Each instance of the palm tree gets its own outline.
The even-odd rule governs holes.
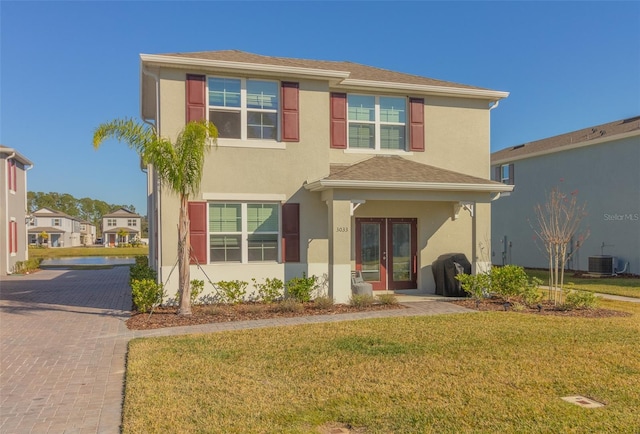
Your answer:
[[[191,316],[189,258],[190,252],[188,204],[190,195],[199,192],[206,152],[210,150],[209,144],[216,142],[218,135],[216,126],[207,121],[195,121],[188,123],[178,135],[174,143],[167,139],[158,136],[153,128],[130,119],[118,119],[100,125],[94,130],[93,145],[97,150],[104,140],[113,138],[125,143],[139,154],[144,164],[152,165],[162,185],[179,196],[180,202],[178,233],[178,249],[179,291],[180,297],[178,315]]]

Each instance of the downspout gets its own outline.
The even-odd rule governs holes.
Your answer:
[[[489,107],[489,109],[490,111],[498,107],[499,106],[499,102],[501,101],[497,100],[496,100],[493,105]]]
[[[152,188],[153,193],[150,201],[147,202],[147,207],[151,206],[151,213],[147,212],[149,235],[149,260],[150,266],[156,270],[159,283],[163,281],[162,271],[160,266],[161,262],[161,231],[159,211],[160,209],[160,194],[159,190],[160,186],[157,180],[152,166],[149,172],[149,165],[147,165],[147,189]],[[146,68],[144,64],[142,66],[142,73],[154,79],[155,87],[155,123],[151,122],[145,118],[141,108],[141,117],[144,122],[152,127],[156,135],[159,136],[159,131],[158,127],[160,114],[159,87],[159,74],[153,72]],[[157,231],[157,237],[154,236]],[[153,240],[153,245],[150,241]]]
[[[4,221],[6,221],[8,226],[6,231],[3,227],[3,231],[7,234],[5,247],[3,248],[6,252],[6,264],[5,264],[7,275],[12,274],[10,267],[10,256],[9,235],[8,237],[10,224],[9,217],[9,208],[8,204],[9,200],[9,187],[7,182],[7,190],[5,196],[5,202],[4,206],[5,212],[5,216]],[[16,153],[15,151],[5,159],[7,162],[15,157]]]
[[[27,183],[27,172],[35,166],[32,164],[30,165],[25,165],[24,172],[24,183],[25,205],[27,205],[27,190],[28,192]],[[26,214],[25,217],[25,260],[29,260],[29,238],[28,227],[26,223]],[[24,211],[28,212],[28,208]],[[29,220],[31,220],[32,216]]]

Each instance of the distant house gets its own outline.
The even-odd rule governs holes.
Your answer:
[[[96,226],[88,221],[82,220],[81,219],[80,224],[81,244],[86,246],[95,244],[96,238]]]
[[[102,217],[102,230],[103,244],[108,247],[114,247],[119,245],[133,242],[140,239],[141,227],[141,216],[125,208],[120,208]]]
[[[490,233],[491,201],[499,192],[511,191],[513,187],[489,180],[490,110],[509,93],[396,72],[355,63],[273,57],[230,50],[206,52],[141,55],[141,111],[144,120],[154,123],[160,136],[174,138],[188,121],[205,119],[213,122],[220,132],[217,146],[206,158],[201,189],[189,202],[192,277],[214,276],[219,280],[241,280],[275,278],[286,280],[304,275],[326,276],[328,295],[343,304],[351,297],[351,270],[359,270],[375,291],[411,290],[427,293],[436,291],[432,264],[441,254],[464,253],[477,271],[489,266],[488,247],[483,238]],[[170,292],[177,288],[177,273],[170,274],[176,261],[179,200],[157,183],[157,173],[148,168],[150,261]]]
[[[0,275],[6,275],[12,273],[17,262],[28,260],[28,255],[26,221],[27,213],[27,171],[33,167],[33,163],[14,149],[0,145],[0,211],[0,259]]]
[[[495,180],[516,186],[509,196],[492,203],[492,247],[494,264],[517,264],[529,267],[547,267],[547,257],[534,237],[532,226],[536,225],[535,205],[546,203],[545,195],[558,185],[567,193],[577,193],[579,203],[586,202],[588,215],[583,221],[583,227],[591,232],[586,240],[573,239],[572,250],[576,249],[577,243],[583,243],[568,265],[570,269],[588,271],[601,261],[608,261],[612,272],[629,272],[640,275],[640,116],[636,116],[500,150],[490,156]]]
[[[29,239],[29,243],[33,245],[46,245],[49,247],[76,247],[82,245],[81,238],[81,226],[80,219],[50,208],[43,207],[32,214],[28,229]]]

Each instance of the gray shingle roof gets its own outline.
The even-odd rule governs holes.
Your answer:
[[[535,141],[506,148],[491,154],[491,159],[492,163],[511,161],[521,159],[536,154],[562,151],[564,149],[583,143],[583,144],[600,139],[614,138],[619,135],[640,130],[640,116],[624,119],[555,136]]]
[[[267,56],[250,53],[237,50],[222,50],[214,51],[183,53],[165,53],[160,55],[188,59],[211,60],[290,67],[307,68],[322,70],[350,72],[350,79],[421,85],[449,87],[469,89],[490,90],[485,88],[435,79],[393,71],[346,61],[333,61],[302,59]]]

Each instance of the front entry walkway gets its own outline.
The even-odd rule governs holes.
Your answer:
[[[128,267],[117,267],[107,270],[43,270],[32,275],[3,277],[0,283],[0,432],[4,434],[23,433],[120,433],[120,428],[127,342],[134,337],[163,336],[193,333],[208,333],[222,331],[375,318],[469,312],[469,310],[453,304],[420,298],[421,301],[406,303],[407,309],[347,314],[222,323],[144,331],[129,331],[125,324],[131,305],[131,298],[128,283]]]

